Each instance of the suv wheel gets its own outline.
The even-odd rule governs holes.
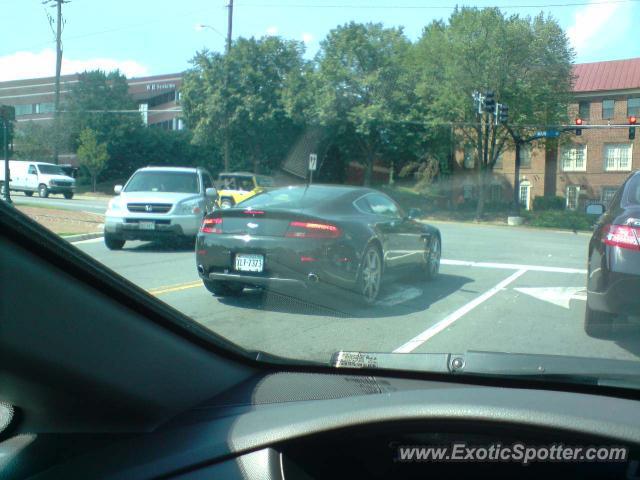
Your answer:
[[[109,250],[118,250],[122,249],[126,241],[113,235],[105,233],[104,238],[104,242],[106,246]]]
[[[72,199],[74,195],[74,193],[73,192],[66,192],[63,194],[65,199]]]

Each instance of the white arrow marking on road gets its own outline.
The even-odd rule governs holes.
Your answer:
[[[584,287],[541,287],[539,288],[515,288],[516,291],[529,295],[533,297],[556,305],[568,309],[570,308],[570,301],[573,299],[586,301],[586,292]]]

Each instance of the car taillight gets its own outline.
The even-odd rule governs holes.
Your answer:
[[[312,222],[291,221],[285,236],[291,238],[337,238],[341,236],[342,232],[337,226],[329,224]]]
[[[610,225],[608,228],[603,240],[606,245],[615,246],[628,249],[640,251],[640,228],[624,225]]]
[[[200,231],[204,233],[218,233],[216,234],[222,233],[222,227],[223,219],[219,217],[217,218],[205,218],[201,226]]]

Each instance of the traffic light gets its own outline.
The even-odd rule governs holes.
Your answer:
[[[637,122],[637,117],[635,116],[630,116],[629,119],[629,124],[631,125],[629,128],[629,133],[628,137],[630,141],[635,139],[635,126]]]
[[[508,112],[509,108],[508,105],[500,104],[499,103],[498,119],[499,123],[505,124],[508,120]]]
[[[488,91],[485,93],[484,104],[485,112],[490,113],[494,113],[495,111],[496,104],[495,99],[495,95],[493,91]]]
[[[575,123],[578,126],[582,126],[583,122],[584,121],[580,118],[576,118]],[[575,133],[578,136],[582,135],[582,129],[580,128],[576,128]]]

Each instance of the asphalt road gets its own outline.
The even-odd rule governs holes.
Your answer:
[[[106,210],[109,199],[87,198],[83,196],[77,196],[72,199],[68,200],[61,195],[52,194],[47,198],[39,198],[36,192],[32,197],[28,197],[20,192],[11,192],[11,200],[17,205],[33,206],[37,207],[65,209],[104,214]]]
[[[338,350],[378,352],[464,352],[470,350],[572,355],[607,358],[636,359],[640,356],[640,329],[633,322],[617,329],[613,338],[606,340],[590,338],[584,331],[586,256],[589,234],[470,224],[433,222],[441,229],[443,240],[443,262],[440,275],[434,283],[422,283],[411,279],[386,285],[382,297],[374,308],[363,309],[334,297],[319,300],[319,306],[275,294],[263,294],[256,290],[246,290],[240,298],[215,298],[205,290],[196,273],[193,250],[188,247],[173,249],[156,243],[128,242],[124,250],[113,252],[106,249],[100,239],[78,242],[78,247],[120,274],[217,333],[248,349],[262,350],[282,356],[326,361]]]

